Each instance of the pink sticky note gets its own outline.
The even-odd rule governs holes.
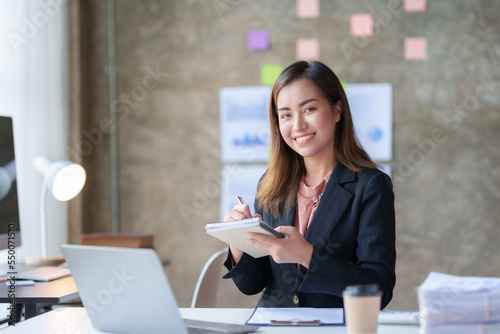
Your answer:
[[[319,43],[318,39],[298,39],[296,43],[296,60],[305,60],[309,61],[312,60],[319,60]]]
[[[312,18],[319,17],[320,13],[320,7],[319,0],[297,0],[296,3],[297,13],[297,17],[302,18]]]
[[[269,47],[269,32],[266,30],[252,30],[248,32],[247,41],[247,49],[250,50],[267,50]]]
[[[373,21],[374,23],[373,15],[369,14],[352,14],[350,20],[350,32],[352,36],[373,36]]]
[[[427,0],[404,0],[404,8],[406,12],[425,12],[427,8]]]
[[[423,37],[405,37],[404,54],[406,60],[423,60],[427,59],[427,39]]]

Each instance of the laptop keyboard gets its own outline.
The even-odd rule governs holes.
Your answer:
[[[382,310],[379,314],[378,320],[379,324],[397,324],[418,325],[419,323],[419,311],[403,310]]]
[[[36,268],[24,270],[25,271],[20,272],[16,275],[16,279],[24,279],[36,281],[41,281],[45,282],[50,281],[71,275],[70,269],[66,267],[46,266],[42,266]]]

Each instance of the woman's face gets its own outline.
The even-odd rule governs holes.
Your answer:
[[[297,79],[288,85],[282,88],[278,95],[276,103],[280,133],[286,143],[297,153],[306,159],[311,158],[331,158],[334,154],[334,147],[335,127],[341,116],[341,105],[339,101],[334,107],[329,102],[316,85],[308,79]]]

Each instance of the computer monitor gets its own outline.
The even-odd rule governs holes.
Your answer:
[[[18,199],[16,164],[14,146],[14,138],[13,121],[11,116],[0,114],[0,250],[11,249],[21,246],[20,225]]]

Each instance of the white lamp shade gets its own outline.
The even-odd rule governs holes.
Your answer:
[[[47,181],[47,185],[56,199],[60,201],[66,201],[70,200],[80,193],[86,181],[86,174],[83,167],[69,161],[62,161],[52,162],[47,158],[39,155],[34,162],[35,167],[44,175]]]
[[[86,175],[85,171],[83,167],[77,164],[69,164],[61,169],[55,176],[52,185],[52,193],[55,198],[60,201],[66,201],[70,200],[80,193],[85,183],[86,179]]]

